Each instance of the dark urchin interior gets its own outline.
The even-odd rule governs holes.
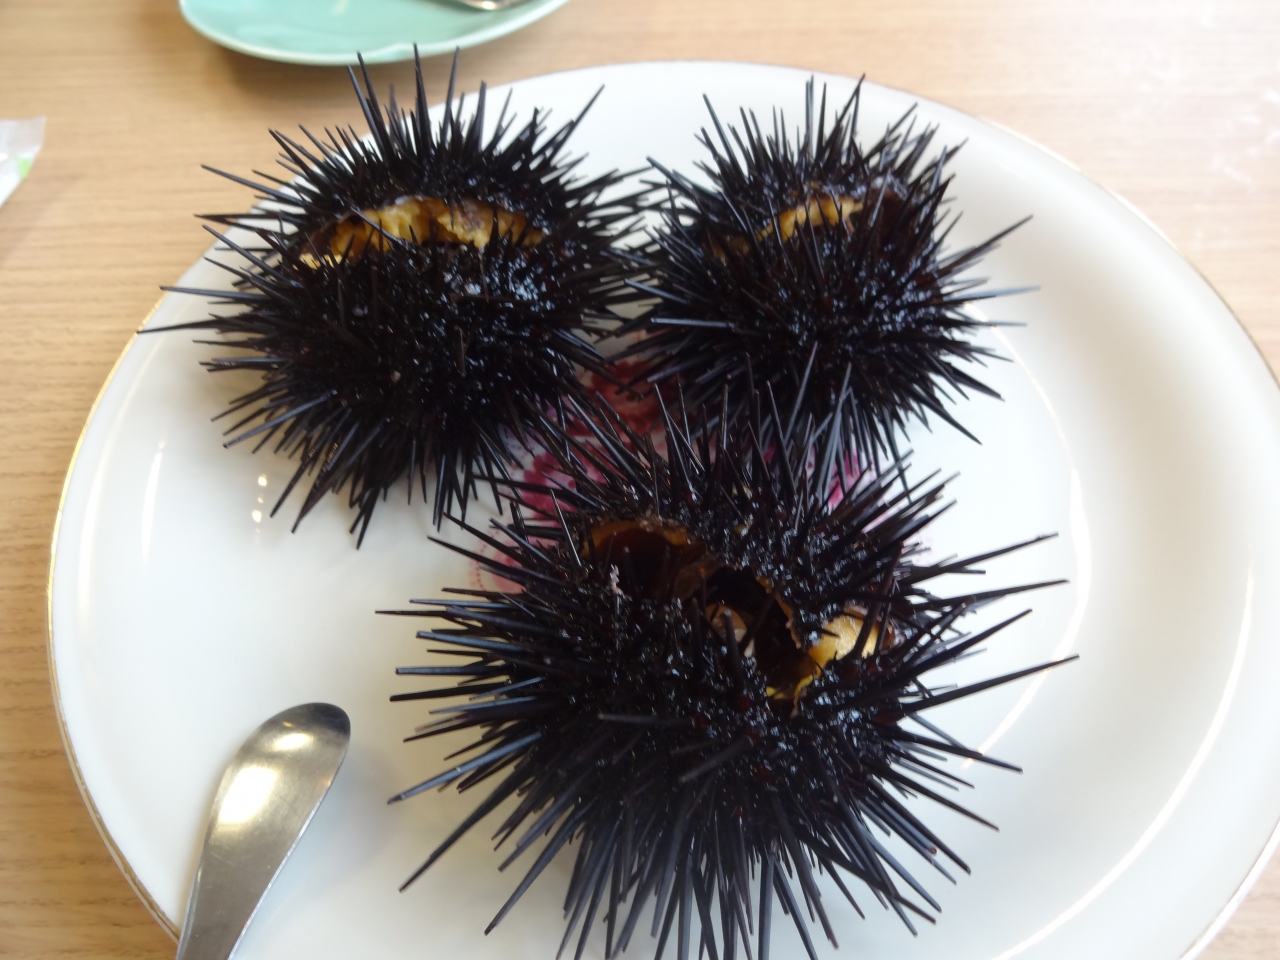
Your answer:
[[[967,369],[967,363],[995,356],[972,337],[983,324],[964,311],[966,304],[997,295],[964,274],[1010,230],[972,247],[948,251],[944,244],[955,219],[945,212],[952,149],[931,154],[935,129],[915,129],[911,110],[867,148],[857,138],[861,84],[841,109],[828,116],[825,87],[816,105],[812,80],[807,88],[803,128],[789,135],[784,117],[775,113],[771,129],[763,129],[754,113],[742,112],[740,128],[722,124],[708,102],[714,134],[704,129],[699,138],[707,153],[701,183],[654,163],[664,177],[668,200],[648,255],[639,259],[649,272],[656,305],[626,329],[649,334],[634,350],[647,359],[649,378],[680,377],[692,404],[718,403],[722,384],[728,380],[731,408],[740,409],[757,386],[771,384],[784,410],[803,394],[807,411],[819,419],[839,408],[853,452],[865,464],[895,458],[896,433],[933,415],[964,431],[948,406],[967,391],[996,395]]]
[[[732,960],[739,948],[767,960],[774,898],[779,899],[813,956],[807,911],[835,941],[814,873],[827,872],[860,913],[850,877],[909,925],[938,904],[876,836],[888,830],[944,875],[964,862],[902,800],[917,794],[972,816],[937,786],[964,783],[939,764],[949,755],[998,764],[958,743],[921,717],[926,710],[1039,670],[1041,666],[946,691],[931,690],[926,678],[1021,615],[970,636],[958,629],[959,618],[982,605],[1030,586],[935,596],[928,584],[944,574],[977,572],[975,564],[1013,548],[949,563],[920,561],[914,538],[939,510],[942,485],[900,483],[900,472],[827,483],[840,443],[805,419],[789,434],[722,409],[717,429],[664,415],[667,458],[603,407],[581,415],[592,436],[584,442],[567,430],[550,431],[563,484],[510,484],[524,505],[491,536],[472,529],[492,553],[470,555],[514,590],[460,590],[406,614],[434,618],[438,624],[420,633],[449,665],[402,668],[400,674],[450,678],[456,685],[397,695],[394,700],[461,699],[410,739],[468,731],[479,737],[450,757],[454,766],[393,798],[397,801],[453,783],[462,791],[484,784],[487,795],[407,882],[411,883],[467,831],[512,797],[495,837],[510,847],[505,866],[523,856],[532,861],[495,925],[566,844],[578,845],[565,905],[565,947],[577,931],[577,957],[597,919],[605,926],[606,957],[624,950],[650,904],[658,955],[673,934],[682,960],[694,954]]]
[[[615,306],[635,297],[623,283],[628,271],[611,249],[634,211],[631,197],[602,198],[625,179],[617,172],[583,180],[563,153],[581,115],[549,135],[540,111],[516,130],[505,106],[492,129],[486,131],[484,86],[468,110],[451,86],[440,122],[429,121],[420,62],[414,110],[380,106],[366,73],[363,90],[351,75],[371,135],[364,141],[348,128],[306,138],[306,145],[274,132],[293,180],[240,181],[255,188],[267,205],[249,213],[209,217],[253,232],[253,244],[222,239],[245,258],[234,292],[182,289],[239,308],[184,327],[226,334],[218,344],[245,349],[205,362],[211,371],[247,370],[262,374],[262,385],[231,402],[230,444],[252,439],[298,458],[298,467],[276,509],[300,481],[311,478],[299,521],[328,493],[345,489],[362,539],[378,500],[403,476],[427,494],[430,475],[435,475],[435,523],[457,503],[464,512],[480,475],[503,475],[528,429],[567,395],[583,398],[579,367],[604,374],[604,362],[591,343]],[[394,225],[406,207],[419,218]]]

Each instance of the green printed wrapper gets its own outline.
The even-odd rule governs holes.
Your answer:
[[[4,203],[17,186],[27,175],[43,143],[44,116],[20,120],[0,120],[0,204]]]

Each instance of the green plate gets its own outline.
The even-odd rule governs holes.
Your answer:
[[[357,51],[370,63],[399,61],[412,57],[415,43],[424,57],[487,42],[517,30],[555,10],[568,0],[532,0],[508,10],[492,12],[474,10],[452,0],[180,0],[180,8],[189,25],[211,40],[245,54],[286,62],[323,65],[355,64]]]

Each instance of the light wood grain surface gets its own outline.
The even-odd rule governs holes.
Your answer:
[[[134,896],[98,836],[76,790],[55,723],[46,664],[45,589],[49,542],[63,476],[90,405],[122,346],[158,297],[158,285],[174,281],[209,243],[192,213],[241,207],[241,190],[200,170],[201,162],[238,171],[266,167],[274,156],[265,129],[358,121],[343,72],[258,61],[218,48],[187,28],[173,0],[7,0],[0,4],[0,117],[47,116],[47,141],[29,179],[0,211],[0,955],[31,957],[158,958],[172,956],[173,944]],[[465,53],[460,71],[466,88],[591,64],[656,59],[725,59],[785,64],[870,77],[999,122],[1042,143],[1142,209],[1216,286],[1276,367],[1280,362],[1280,3],[1270,0],[608,0],[576,0],[523,32]],[[1204,956],[1213,960],[1256,960],[1280,956],[1280,866],[1276,862]],[[377,84],[406,85],[407,69],[401,65],[374,69]],[[429,62],[430,93],[440,96],[448,63]]]

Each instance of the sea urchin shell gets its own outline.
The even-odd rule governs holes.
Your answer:
[[[775,896],[814,956],[805,911],[835,940],[814,873],[825,871],[852,902],[844,877],[854,877],[907,923],[938,905],[876,835],[887,830],[947,877],[945,862],[968,867],[901,799],[916,794],[980,820],[932,785],[964,783],[938,764],[948,755],[1007,766],[967,748],[925,720],[925,711],[1053,665],[1047,664],[945,691],[931,689],[925,678],[1023,615],[968,635],[957,626],[963,615],[993,600],[1043,584],[937,597],[926,586],[945,574],[978,572],[974,565],[1016,547],[951,562],[922,563],[914,538],[938,511],[942,484],[901,482],[900,469],[831,487],[825,480],[839,442],[801,417],[794,433],[769,433],[763,421],[722,410],[718,429],[664,414],[667,457],[602,407],[583,417],[593,439],[553,432],[562,485],[509,484],[523,504],[491,537],[473,529],[498,558],[469,554],[516,590],[464,590],[403,614],[433,617],[441,624],[418,634],[451,658],[450,665],[403,668],[401,674],[450,678],[457,685],[397,695],[392,700],[463,699],[410,739],[474,730],[480,737],[452,756],[474,755],[393,798],[394,802],[453,783],[462,791],[488,781],[489,794],[407,882],[414,880],[481,819],[514,797],[495,836],[514,843],[504,867],[528,851],[534,862],[494,921],[496,925],[566,843],[577,842],[562,951],[576,931],[579,958],[596,918],[603,918],[606,957],[625,949],[650,901],[658,955],[674,929],[680,960],[696,954],[732,960],[738,948],[767,960]]]
[[[966,433],[947,406],[966,391],[996,395],[965,368],[995,355],[970,338],[983,323],[965,312],[965,304],[998,295],[963,274],[1015,227],[968,248],[947,252],[944,244],[956,218],[946,216],[947,165],[955,151],[946,149],[928,159],[936,128],[915,131],[910,110],[868,148],[856,140],[862,84],[829,120],[825,88],[815,108],[813,81],[807,85],[804,125],[792,140],[779,113],[767,134],[754,114],[743,112],[741,129],[723,125],[707,101],[715,136],[704,129],[698,138],[710,156],[699,165],[708,180],[705,185],[653,162],[665,179],[668,200],[648,254],[638,258],[652,277],[645,288],[658,298],[655,306],[623,329],[650,334],[631,350],[647,359],[650,380],[679,376],[692,406],[718,403],[723,382],[728,380],[730,409],[739,412],[755,389],[771,385],[783,410],[803,395],[804,409],[819,420],[839,407],[851,451],[864,465],[896,458],[896,433],[932,414]]]
[[[511,443],[566,396],[584,397],[578,368],[604,373],[603,361],[588,339],[616,305],[636,295],[623,285],[627,270],[610,247],[633,213],[633,201],[615,190],[624,178],[616,173],[580,179],[563,151],[581,116],[546,135],[542,112],[515,130],[506,108],[487,129],[484,85],[468,112],[451,85],[440,121],[431,123],[419,62],[415,108],[381,107],[365,72],[364,91],[351,75],[371,135],[364,141],[348,128],[306,138],[306,145],[274,132],[291,179],[236,180],[258,191],[267,205],[250,213],[212,216],[207,219],[252,231],[251,245],[221,237],[248,265],[229,268],[238,280],[234,292],[182,289],[241,309],[184,326],[226,334],[218,345],[245,350],[205,362],[211,371],[248,370],[262,374],[262,384],[231,403],[231,442],[271,443],[300,462],[279,503],[309,474],[313,477],[298,520],[327,494],[346,487],[362,539],[378,499],[402,476],[427,495],[428,473],[435,473],[435,523],[457,503],[464,513],[478,475],[502,474],[512,460]]]

